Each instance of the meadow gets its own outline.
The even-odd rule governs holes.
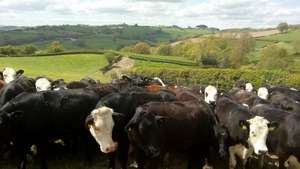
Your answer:
[[[39,76],[46,75],[54,80],[59,79],[63,79],[67,82],[74,81],[78,81],[86,76],[87,76],[95,80],[99,80],[102,82],[110,82],[110,78],[108,75],[104,75],[99,71],[99,67],[104,65],[108,63],[107,59],[103,55],[91,54],[72,54],[68,55],[45,56],[35,57],[0,57],[0,68],[1,70],[7,67],[11,67],[17,70],[22,69],[25,71],[23,75],[28,77],[35,78]]]

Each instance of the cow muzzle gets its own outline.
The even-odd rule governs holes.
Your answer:
[[[118,142],[114,142],[115,145],[110,147],[105,148],[104,153],[111,153],[117,150],[118,148]]]

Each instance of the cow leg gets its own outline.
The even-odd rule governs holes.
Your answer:
[[[26,156],[26,152],[21,152],[20,155],[20,162],[18,166],[18,169],[26,169],[27,160]]]
[[[161,155],[160,155],[157,157],[149,159],[149,169],[158,169],[160,163]]]
[[[130,146],[129,140],[128,143],[125,143],[119,144],[118,151],[118,160],[120,164],[122,169],[126,169],[127,162],[128,156],[129,144]]]
[[[259,169],[262,169],[264,165],[264,155],[260,155],[258,156],[259,164]]]
[[[237,161],[236,160],[235,152],[233,150],[232,151],[230,147],[229,150],[229,167],[230,169],[234,169],[236,165]]]
[[[146,158],[145,154],[143,150],[139,148],[135,148],[135,151],[137,151],[136,156],[137,154],[136,160],[137,158],[138,168],[139,169],[143,169],[145,168],[145,164],[147,157]]]
[[[38,157],[39,156],[41,164],[41,169],[47,169],[46,159],[47,153],[47,145],[45,141],[40,143],[39,143],[35,146],[37,146]]]
[[[111,169],[115,169],[115,156],[116,152],[111,152],[113,153],[108,153],[109,165],[109,167],[107,168]]]

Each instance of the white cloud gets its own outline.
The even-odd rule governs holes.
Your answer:
[[[200,24],[205,24],[210,27],[217,27],[222,29],[236,27],[240,28],[245,27],[260,28],[265,27],[275,27],[281,22],[286,22],[289,24],[299,24],[300,18],[300,2],[297,0],[284,0],[282,1],[274,0],[206,0],[117,0],[44,0],[0,0],[0,25],[18,25],[22,26],[70,24],[89,24],[94,25],[117,24],[121,23],[145,25],[177,25],[183,27],[191,26],[193,27]]]

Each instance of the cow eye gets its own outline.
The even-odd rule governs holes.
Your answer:
[[[208,93],[206,92],[205,94],[207,98],[208,94]]]

